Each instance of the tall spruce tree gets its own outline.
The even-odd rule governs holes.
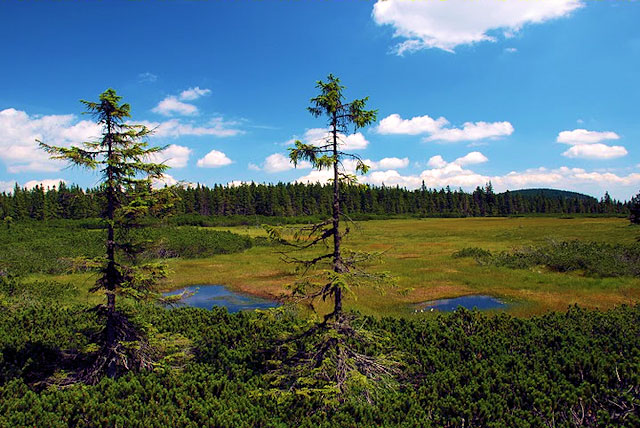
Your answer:
[[[372,273],[364,270],[362,264],[371,261],[377,254],[347,250],[343,246],[343,240],[350,227],[341,226],[343,217],[342,198],[346,186],[356,184],[356,173],[367,173],[368,167],[358,155],[344,151],[346,134],[376,122],[377,110],[365,110],[368,97],[347,102],[343,94],[344,88],[337,77],[330,74],[325,81],[318,81],[316,86],[320,93],[312,99],[308,111],[315,117],[326,117],[328,130],[326,137],[318,142],[311,143],[295,142],[295,147],[289,149],[291,162],[296,166],[304,160],[317,170],[327,170],[331,173],[332,196],[331,216],[323,221],[297,229],[292,238],[284,237],[281,229],[266,226],[272,238],[291,248],[282,252],[285,260],[298,266],[302,273],[300,280],[293,285],[293,296],[309,303],[312,307],[316,299],[333,300],[333,308],[320,323],[293,339],[296,349],[293,355],[291,346],[283,346],[286,355],[278,356],[286,361],[275,369],[278,381],[288,390],[317,391],[327,396],[334,392],[340,397],[356,383],[387,379],[396,371],[385,363],[390,361],[384,355],[370,356],[358,351],[367,346],[374,348],[384,341],[380,338],[373,339],[379,343],[372,344],[372,333],[352,327],[352,317],[343,312],[343,298],[353,287],[367,284],[379,286],[391,280],[385,273]],[[315,249],[319,247],[330,250],[319,254]],[[350,170],[344,166],[347,162],[353,166]],[[369,399],[368,388],[364,387],[365,395]]]
[[[343,309],[343,293],[349,286],[349,276],[357,276],[362,272],[356,269],[357,257],[345,257],[342,247],[343,232],[340,228],[340,221],[343,214],[341,207],[341,195],[342,187],[356,182],[355,172],[365,174],[369,168],[357,154],[343,152],[345,134],[353,127],[353,131],[371,124],[377,120],[377,110],[365,110],[368,97],[346,102],[343,93],[344,88],[338,78],[330,74],[326,82],[321,80],[317,82],[316,88],[320,90],[320,94],[311,99],[311,105],[307,110],[315,117],[327,117],[328,135],[320,143],[305,143],[295,140],[295,147],[289,149],[291,162],[296,166],[302,161],[309,161],[314,169],[330,171],[333,189],[331,217],[323,222],[304,228],[296,236],[299,245],[303,248],[308,248],[332,239],[332,251],[308,260],[291,260],[311,269],[325,260],[331,260],[331,271],[327,277],[327,281],[320,286],[319,290],[311,291],[308,287],[316,285],[305,281],[301,282],[302,287],[295,290],[298,294],[311,299],[318,297],[325,299],[333,297],[333,310],[326,318],[339,317]],[[354,164],[354,171],[347,171],[344,166],[346,159]]]
[[[116,295],[124,295],[140,299],[147,297],[153,292],[154,281],[165,275],[162,265],[148,264],[135,264],[131,261],[140,250],[140,246],[130,239],[130,232],[139,218],[145,216],[152,207],[154,201],[149,180],[162,177],[167,165],[149,162],[149,158],[163,149],[158,147],[149,147],[145,140],[151,132],[146,126],[127,124],[130,114],[130,105],[121,103],[121,97],[111,88],[101,94],[97,102],[80,100],[102,129],[102,136],[98,141],[84,142],[80,146],[58,147],[39,142],[40,146],[55,159],[67,160],[70,164],[101,172],[102,181],[100,189],[106,203],[101,216],[105,223],[106,233],[104,260],[100,264],[100,275],[92,291],[103,291],[106,296],[106,305],[99,306],[99,313],[104,316],[104,328],[100,335],[101,347],[92,366],[86,370],[83,380],[94,382],[103,374],[113,378],[122,371],[134,368],[149,368],[151,363],[144,351],[144,337],[125,315],[116,309]],[[136,347],[126,346],[126,342],[140,342]]]

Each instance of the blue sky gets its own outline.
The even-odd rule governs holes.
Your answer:
[[[162,159],[172,166],[166,182],[233,183],[243,181],[268,182],[327,179],[325,174],[305,168],[293,169],[287,161],[287,146],[296,138],[312,142],[323,137],[325,122],[306,113],[309,99],[316,94],[315,81],[333,73],[342,79],[348,99],[369,96],[369,106],[379,110],[377,124],[344,137],[344,144],[374,166],[363,182],[415,188],[423,182],[430,187],[457,186],[468,190],[491,180],[497,190],[538,187],[566,188],[601,197],[606,189],[618,199],[627,199],[640,191],[640,74],[640,3],[631,1],[559,0],[456,0],[317,1],[313,0],[150,1],[84,1],[28,2],[8,1],[0,3],[0,51],[4,65],[0,70],[0,190],[42,182],[49,185],[61,179],[87,186],[96,185],[96,176],[49,160],[37,148],[35,137],[60,146],[74,144],[100,133],[83,113],[79,99],[95,99],[105,88],[114,87],[132,106],[133,120],[157,128],[151,143],[170,146]]]

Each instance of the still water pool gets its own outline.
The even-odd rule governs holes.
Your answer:
[[[469,309],[487,310],[506,309],[508,304],[492,296],[480,295],[469,295],[456,298],[435,300],[421,303],[417,305],[416,312],[424,312],[434,310],[448,312],[456,310],[460,306]]]
[[[232,291],[221,285],[200,285],[187,287],[164,294],[166,296],[179,294],[185,292],[194,294],[181,300],[180,305],[188,306],[207,309],[211,309],[215,306],[222,306],[227,308],[230,313],[233,313],[246,310],[262,309],[266,309],[279,306],[279,303],[273,300],[266,299]]]

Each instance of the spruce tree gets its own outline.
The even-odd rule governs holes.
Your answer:
[[[277,379],[286,390],[315,391],[328,395],[334,392],[340,397],[349,390],[352,383],[386,380],[395,372],[394,364],[381,354],[375,357],[358,352],[363,347],[376,347],[385,341],[362,329],[356,330],[352,325],[353,317],[343,312],[343,296],[359,285],[383,286],[391,280],[387,275],[368,272],[361,265],[372,260],[378,254],[343,249],[343,239],[351,228],[340,226],[344,216],[342,201],[345,186],[356,184],[356,173],[367,173],[368,167],[358,155],[343,151],[345,134],[371,124],[376,120],[377,110],[365,110],[368,97],[347,102],[343,94],[344,88],[337,77],[330,74],[326,81],[318,81],[316,87],[321,93],[312,99],[308,111],[315,117],[327,117],[328,134],[322,141],[313,143],[295,142],[295,147],[289,149],[291,160],[295,166],[306,160],[317,170],[327,170],[331,173],[332,200],[330,217],[318,223],[302,227],[295,232],[292,239],[285,237],[281,229],[265,226],[271,237],[293,250],[281,252],[285,261],[295,264],[301,273],[301,278],[293,286],[293,298],[297,301],[306,301],[313,310],[315,299],[332,300],[333,307],[322,322],[289,341],[297,348],[293,356],[291,346],[280,347],[280,358],[286,359],[286,364],[278,364]],[[304,251],[327,247],[329,251],[319,254]],[[353,171],[345,169],[346,160],[354,165]],[[368,387],[364,387],[365,396],[369,399]]]
[[[143,125],[131,125],[127,121],[130,117],[130,105],[121,103],[121,97],[111,88],[101,94],[97,102],[80,100],[102,129],[102,136],[98,141],[83,142],[81,146],[58,147],[39,142],[40,146],[55,159],[67,160],[72,165],[100,171],[101,176],[100,193],[106,203],[101,215],[106,227],[105,256],[100,265],[100,275],[92,291],[104,291],[107,303],[98,307],[99,312],[104,318],[104,327],[99,338],[101,347],[92,365],[83,375],[83,381],[96,382],[103,373],[113,378],[126,369],[151,367],[149,357],[145,354],[144,337],[125,315],[116,309],[116,296],[121,295],[142,299],[152,294],[154,281],[164,275],[164,269],[160,266],[151,264],[137,265],[131,262],[141,247],[130,240],[130,232],[139,218],[145,216],[153,204],[154,199],[151,193],[151,179],[160,178],[166,169],[166,165],[149,162],[149,157],[163,149],[158,147],[149,147],[145,140],[151,131]],[[127,342],[140,342],[136,347],[126,346]]]

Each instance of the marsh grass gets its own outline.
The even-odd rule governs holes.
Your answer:
[[[364,314],[412,317],[429,315],[414,314],[411,305],[425,301],[474,294],[490,295],[516,303],[508,311],[514,315],[525,316],[551,311],[565,311],[569,305],[578,304],[583,307],[607,309],[620,304],[630,304],[640,301],[640,279],[628,276],[612,278],[588,277],[581,272],[558,273],[544,267],[513,269],[507,267],[479,265],[472,258],[453,258],[452,254],[468,247],[476,247],[496,253],[526,246],[543,245],[550,240],[592,242],[627,245],[633,244],[640,233],[638,228],[630,227],[627,220],[616,218],[584,218],[519,217],[515,218],[476,218],[376,220],[357,223],[346,240],[346,245],[354,250],[384,251],[383,264],[374,264],[369,269],[389,272],[396,277],[398,288],[382,294],[376,290],[361,288],[355,289],[355,296],[347,299],[346,306]],[[281,261],[277,249],[271,246],[255,246],[242,252],[196,259],[174,258],[166,260],[172,273],[162,289],[169,290],[197,284],[223,284],[235,290],[266,297],[277,298],[287,291],[287,285],[295,281],[296,275],[292,268]],[[205,228],[205,230],[228,231],[254,238],[267,236],[263,228],[255,226]],[[87,282],[87,276],[77,275],[55,277],[59,281],[70,281],[82,289]],[[319,312],[327,310],[328,306],[319,305]]]

